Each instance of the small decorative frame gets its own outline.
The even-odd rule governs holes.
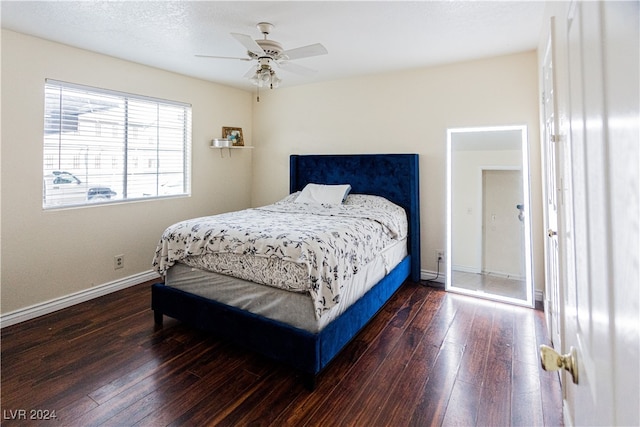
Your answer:
[[[232,127],[222,127],[222,137],[228,139],[232,147],[233,146],[244,146],[244,141],[242,132],[242,128]]]

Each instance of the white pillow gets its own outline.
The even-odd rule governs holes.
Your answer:
[[[341,204],[347,196],[352,187],[348,184],[342,185],[331,185],[311,184],[307,184],[297,197],[295,202],[302,203],[336,204]]]

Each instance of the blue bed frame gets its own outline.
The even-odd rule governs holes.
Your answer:
[[[305,376],[307,386],[313,389],[317,376],[352,338],[360,331],[407,279],[416,282],[420,281],[420,220],[419,197],[419,163],[417,154],[366,154],[362,155],[291,155],[290,160],[290,192],[301,190],[307,183],[334,184],[351,184],[353,194],[369,194],[380,195],[401,206],[407,211],[409,225],[408,244],[409,255],[386,276],[341,315],[318,333],[312,333],[276,321],[167,286],[162,283],[152,284],[152,307],[156,324],[162,325],[163,314],[178,319],[197,328],[205,330],[286,364],[301,371]]]

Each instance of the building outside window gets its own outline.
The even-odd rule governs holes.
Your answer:
[[[180,196],[188,196],[190,192],[191,108],[189,104],[94,88],[51,80],[45,82],[45,112],[43,170],[43,205],[44,209]]]

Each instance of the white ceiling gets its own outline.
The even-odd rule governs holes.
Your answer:
[[[263,20],[276,26],[269,38],[280,42],[285,50],[320,42],[328,49],[328,55],[296,60],[297,64],[317,70],[317,74],[302,76],[276,69],[283,82],[282,87],[392,71],[431,66],[536,49],[543,18],[544,2],[502,1],[169,1],[2,1],[0,14],[3,28],[159,68],[244,89],[251,89],[249,81],[243,77],[252,63],[236,60],[196,58],[195,54],[240,57],[246,56],[246,49],[228,33],[234,32],[251,35],[255,39],[263,38],[255,25]]]

